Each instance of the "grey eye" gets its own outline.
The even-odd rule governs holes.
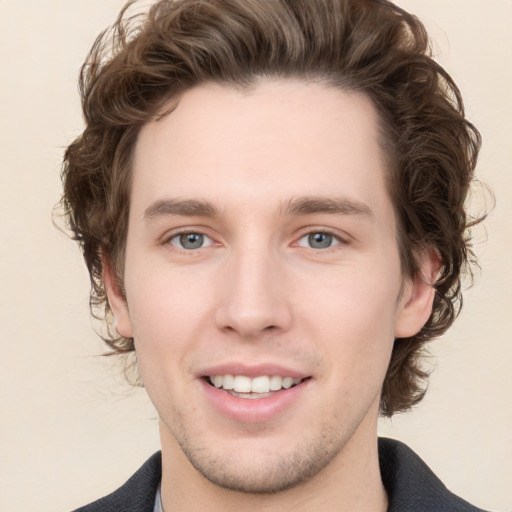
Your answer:
[[[331,234],[322,232],[313,232],[303,236],[298,242],[298,245],[302,247],[307,247],[315,249],[327,249],[340,243],[340,240],[335,236]]]
[[[313,248],[320,249],[327,248],[331,246],[333,241],[333,236],[329,234],[323,233],[313,233],[308,235],[308,241],[309,245]]]
[[[212,244],[212,240],[208,237],[200,233],[189,232],[191,233],[184,233],[174,236],[170,241],[171,244],[181,249],[189,250],[193,250],[201,248],[208,246]]]

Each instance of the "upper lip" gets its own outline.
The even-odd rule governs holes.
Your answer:
[[[230,362],[207,367],[198,372],[198,377],[206,377],[220,375],[241,375],[253,378],[266,375],[271,376],[276,375],[284,377],[291,377],[295,379],[303,379],[309,376],[305,373],[298,370],[281,365],[272,363],[268,363],[253,365],[247,365],[246,363],[236,362]]]

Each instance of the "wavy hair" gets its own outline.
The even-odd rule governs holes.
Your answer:
[[[111,325],[111,314],[102,277],[102,255],[112,267],[121,290],[129,208],[132,154],[140,128],[159,113],[169,99],[194,86],[208,81],[245,88],[263,77],[313,79],[344,90],[361,92],[371,99],[379,114],[383,149],[390,166],[389,190],[398,218],[398,243],[403,274],[410,277],[418,274],[417,254],[426,248],[435,248],[442,260],[441,276],[434,285],[436,292],[431,316],[417,335],[396,340],[382,392],[380,413],[390,416],[419,402],[425,393],[428,374],[421,366],[424,343],[444,333],[456,317],[462,304],[461,279],[474,260],[467,228],[479,221],[468,217],[465,205],[480,145],[480,134],[465,117],[461,93],[448,73],[433,58],[426,29],[417,18],[385,0],[160,0],[144,14],[129,15],[128,3],[113,26],[99,35],[82,68],[79,82],[86,129],[65,151],[62,176],[64,190],[62,200],[69,229],[81,247],[91,278],[91,309],[94,316],[103,318],[109,327],[103,337],[114,354],[134,351],[134,341],[117,335]]]

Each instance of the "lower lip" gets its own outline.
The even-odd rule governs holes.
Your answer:
[[[235,397],[223,390],[210,385],[206,380],[202,379],[202,385],[205,393],[208,399],[221,414],[235,421],[247,423],[259,423],[269,421],[278,417],[296,402],[309,384],[310,378],[293,387],[276,392],[273,395],[262,398],[252,399]]]

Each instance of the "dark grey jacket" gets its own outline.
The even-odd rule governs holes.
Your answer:
[[[380,438],[379,443],[379,456],[382,479],[388,493],[389,501],[388,512],[483,512],[450,492],[419,457],[403,443],[390,439]],[[124,485],[111,494],[91,504],[76,510],[75,512],[153,512],[156,493],[161,477],[161,455],[159,451],[151,457]]]

